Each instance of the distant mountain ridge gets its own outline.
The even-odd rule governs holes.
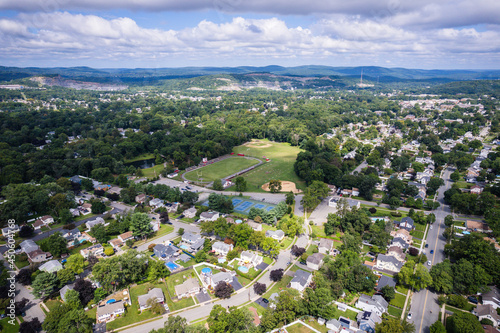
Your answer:
[[[284,67],[276,65],[268,66],[208,67],[153,68],[102,68],[98,69],[83,66],[79,67],[60,67],[48,68],[28,67],[24,68],[0,66],[0,81],[8,81],[33,76],[60,76],[68,79],[115,83],[127,83],[132,84],[156,82],[160,80],[177,79],[219,74],[240,74],[263,73],[292,76],[327,76],[359,78],[362,71],[364,79],[373,81],[390,82],[412,80],[440,80],[444,81],[465,80],[482,80],[486,79],[493,80],[500,79],[500,70],[432,70],[397,68],[390,68],[374,66],[338,67],[315,65],[310,65],[291,67]]]

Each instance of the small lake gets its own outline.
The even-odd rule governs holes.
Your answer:
[[[130,163],[126,163],[125,166],[129,166],[132,165],[136,168],[144,169],[153,167],[154,166],[155,166],[154,162],[155,160],[154,158],[152,159],[147,159],[135,161]]]

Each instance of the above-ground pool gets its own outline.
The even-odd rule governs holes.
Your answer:
[[[179,266],[176,264],[172,262],[168,262],[164,264],[166,265],[165,266],[171,271],[172,271],[176,270]]]
[[[240,219],[236,219],[238,220],[235,220],[236,225],[237,224],[241,224],[243,221]]]
[[[114,299],[108,299],[110,300],[106,301],[106,304],[108,304],[116,302],[116,300]]]
[[[181,247],[180,248],[185,250],[189,249],[189,247],[183,244],[179,246]]]
[[[202,268],[201,273],[206,274],[208,274],[212,272],[211,268],[207,267],[203,268],[203,270]]]
[[[247,267],[243,266],[239,266],[238,269],[240,271],[243,273],[248,273],[249,269]]]
[[[223,263],[227,261],[226,260],[225,258],[219,258],[218,261],[219,263]]]

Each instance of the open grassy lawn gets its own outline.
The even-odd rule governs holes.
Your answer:
[[[63,304],[61,301],[57,300],[51,300],[53,299],[44,302],[47,307],[50,311],[52,311],[57,308]],[[41,308],[43,308],[42,306]],[[94,317],[95,319],[95,316]]]
[[[19,325],[17,321],[18,320],[14,320],[14,325],[13,325],[10,323],[9,322],[10,318],[9,317],[3,318],[5,319],[0,320],[0,323],[2,326],[3,327],[1,331],[3,333],[15,333],[19,332]]]
[[[314,332],[312,330],[300,323],[297,323],[293,325],[286,328],[286,330],[290,333],[305,333]]]
[[[138,312],[139,305],[138,304],[138,296],[142,295],[147,293],[149,288],[161,288],[166,298],[168,298],[166,287],[163,283],[151,284],[153,283],[144,283],[144,284],[133,287],[130,290],[130,294],[132,305],[127,308],[125,315],[114,320],[110,322],[106,325],[107,330],[112,330],[121,327],[139,322],[144,320],[153,318],[158,316],[157,314],[153,313],[149,310],[144,310],[140,315]]]
[[[166,283],[168,291],[172,298],[175,298],[176,294],[175,293],[175,286],[182,284],[185,281],[190,278],[194,278],[198,280],[197,276],[192,268],[190,270],[179,272],[181,273],[174,274],[168,277],[166,281]]]
[[[393,316],[399,318],[400,318],[402,313],[402,309],[397,308],[392,306],[389,306],[388,309],[388,313]]]
[[[202,178],[202,181],[207,182],[213,181],[217,179],[222,179],[231,175],[237,172],[245,169],[258,163],[258,161],[239,156],[233,156],[223,160],[189,172],[185,174],[186,179],[193,181],[199,181],[199,178]]]
[[[284,275],[281,281],[278,282],[262,296],[265,298],[269,298],[273,293],[278,292],[283,289],[289,284],[292,279],[292,277],[287,275]]]
[[[404,305],[405,299],[406,301],[406,296],[396,293],[395,296],[395,298],[390,301],[390,304],[394,306],[402,309]]]
[[[160,175],[161,172],[164,168],[163,164],[158,164],[160,165],[156,165],[150,168],[148,168],[142,169],[143,175],[143,177],[150,178],[156,177]]]
[[[87,316],[95,320],[96,318],[96,316],[97,306],[87,311],[86,312]]]
[[[17,255],[15,257],[15,265],[20,269],[24,267],[29,266],[29,262],[27,258],[26,259],[21,261],[21,256]],[[24,255],[23,257],[25,257]]]
[[[408,289],[403,286],[399,285],[397,285],[396,288],[397,291],[405,295],[407,294],[408,290]]]
[[[319,331],[323,333],[327,333],[328,331],[328,327],[327,329],[325,325],[321,325],[314,319],[305,321],[308,325]]]
[[[410,234],[414,237],[421,239],[424,239],[424,232],[420,231],[415,229],[416,230],[411,231]]]
[[[199,275],[201,276],[201,272],[203,268],[207,267],[211,269],[212,270],[212,274],[214,275],[220,272],[221,271],[213,267],[206,265],[200,265],[195,268]]]
[[[425,224],[415,223],[415,230],[416,230],[424,232],[426,227],[426,225]]]
[[[287,143],[279,143],[266,140],[253,140],[245,145],[237,146],[232,150],[236,153],[241,153],[250,156],[261,158],[265,157],[271,160],[243,175],[246,180],[248,185],[248,191],[256,191],[263,192],[261,186],[273,179],[295,182],[297,189],[305,190],[306,184],[295,174],[293,165],[296,160],[297,154],[302,151],[300,148],[292,146]]]

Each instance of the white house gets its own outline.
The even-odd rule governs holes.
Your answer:
[[[217,254],[219,254],[225,256],[227,255],[229,251],[233,250],[234,247],[233,244],[227,244],[223,242],[217,241],[219,242],[215,242],[212,246],[212,250]]]
[[[214,221],[218,219],[220,215],[218,212],[202,212],[200,215],[200,222],[203,221]]]
[[[403,265],[403,263],[394,257],[389,255],[379,254],[377,257],[377,261],[375,267],[375,268],[380,270],[384,270],[397,273],[398,272],[399,272]]]
[[[16,224],[11,228],[12,227],[8,227],[2,228],[2,234],[5,238],[6,237],[10,234],[13,234],[11,235],[18,233],[20,231],[20,227]]]
[[[199,292],[200,286],[197,279],[193,278],[190,278],[186,280],[181,284],[174,287],[175,291],[176,294],[179,299],[192,296]]]
[[[291,281],[291,288],[298,290],[300,292],[304,291],[304,290],[311,282],[313,277],[311,273],[300,269],[296,271],[294,276],[292,280]]]
[[[326,328],[327,328],[335,333],[339,333],[342,328],[342,326],[341,324],[338,320],[334,319],[333,319],[326,321]]]
[[[27,239],[20,243],[21,251],[27,254],[34,251],[39,249],[39,247],[33,240],[29,239]]]
[[[219,273],[209,276],[208,284],[215,288],[215,286],[219,283],[223,281],[227,283],[231,283],[233,280],[233,275],[229,272],[219,272]]]
[[[189,232],[184,232],[184,234],[182,236],[182,242],[189,244],[193,244],[200,240],[202,238],[200,234],[193,233]]]
[[[120,236],[116,237],[124,243],[128,240],[134,240],[133,232],[131,231],[129,231],[119,235]]]
[[[365,311],[374,312],[377,316],[381,317],[384,312],[387,312],[388,304],[383,297],[379,295],[375,295],[371,297],[365,294],[361,294],[355,306]]]
[[[319,270],[323,263],[323,259],[325,255],[321,253],[314,253],[307,258],[306,263],[307,267],[308,267],[314,270]]]
[[[265,234],[266,237],[269,237],[274,239],[278,241],[282,241],[285,235],[285,233],[281,230],[277,230],[275,231],[271,230],[267,230]]]
[[[50,273],[54,273],[64,268],[63,267],[61,263],[57,260],[51,260],[43,264],[39,267],[39,270]]]
[[[478,304],[478,306],[473,310],[473,314],[477,316],[480,322],[483,319],[487,319],[493,322],[493,326],[495,327],[499,325],[500,323],[500,316],[497,312],[495,308],[490,304],[486,305],[482,304]]]
[[[139,309],[142,313],[142,311],[151,307],[152,306],[148,304],[148,300],[153,299],[157,299],[155,300],[159,303],[164,303],[165,300],[163,292],[160,288],[154,288],[150,290],[149,290],[147,294],[142,295],[138,296],[138,299]]]
[[[80,250],[80,254],[85,258],[88,258],[89,255],[91,255],[95,256],[100,255],[104,253],[104,249],[102,245],[100,244],[96,244],[87,248]]]
[[[253,253],[249,251],[243,251],[240,256],[241,260],[246,263],[250,263],[254,266],[256,266],[263,262],[263,257],[257,254]]]
[[[107,322],[115,319],[116,317],[121,315],[125,313],[125,309],[122,301],[118,301],[113,303],[108,303],[104,305],[97,308],[97,312],[96,314],[97,318],[97,322]]]
[[[151,200],[150,199],[149,206],[150,206],[154,208],[154,209],[159,208],[164,206],[164,201],[160,199],[156,198]]]
[[[333,240],[324,238],[321,238],[319,242],[318,249],[319,253],[325,254],[329,254],[333,248]]]
[[[196,214],[197,211],[195,207],[192,207],[188,209],[183,212],[184,217],[189,218],[194,218]]]
[[[105,222],[103,218],[99,217],[98,216],[95,220],[87,221],[85,224],[87,228],[87,231],[90,231],[92,227],[98,224],[105,224]]]
[[[500,308],[500,290],[495,286],[489,286],[490,290],[490,291],[487,292],[482,294],[482,300],[484,305],[491,305],[496,309]]]
[[[248,225],[255,231],[261,231],[263,230],[262,225],[263,224],[255,222],[252,220],[247,220],[246,223]]]

